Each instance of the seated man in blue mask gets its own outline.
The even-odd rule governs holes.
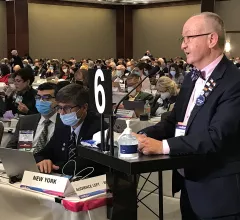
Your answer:
[[[35,158],[40,171],[46,173],[57,172],[69,175],[75,175],[79,170],[90,166],[97,169],[97,167],[90,161],[83,158],[78,157],[77,149],[77,145],[83,140],[91,140],[94,134],[101,130],[101,121],[99,116],[92,112],[88,110],[89,97],[89,93],[87,88],[77,84],[71,84],[63,88],[57,93],[56,100],[58,103],[57,110],[64,125],[61,126],[56,129],[52,138],[45,148],[41,151],[35,154]],[[104,124],[104,129],[108,128],[108,124]]]
[[[62,122],[60,118],[57,114],[55,108],[57,104],[56,103],[55,96],[57,92],[57,88],[56,84],[52,83],[43,83],[38,87],[38,91],[36,97],[35,96],[36,102],[36,108],[40,114],[27,115],[20,118],[16,127],[16,131],[7,145],[7,148],[18,149],[32,151],[36,153],[43,149],[49,141],[53,135],[55,128],[59,126],[62,126]],[[27,131],[32,134],[32,138],[25,141],[29,142],[28,148],[32,149],[27,149],[25,144],[25,148],[23,143],[19,143],[20,134]]]

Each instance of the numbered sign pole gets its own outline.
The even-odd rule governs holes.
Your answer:
[[[101,145],[100,147],[102,151],[109,151],[108,147],[105,146],[109,146],[105,143],[105,137],[104,124],[105,124],[104,120],[104,116],[108,115],[112,115],[112,78],[111,71],[109,70],[103,70],[100,69],[96,70],[88,70],[88,79],[90,91],[89,89],[89,95],[90,99],[89,100],[90,110],[99,113],[101,116]]]

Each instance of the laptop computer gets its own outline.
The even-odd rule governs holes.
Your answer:
[[[25,170],[35,172],[39,172],[37,165],[32,152],[21,151],[13,149],[4,148],[0,148],[0,158],[4,167],[5,171],[9,177],[13,177],[18,176],[20,177],[24,175],[23,174]]]
[[[144,108],[145,102],[143,101],[132,101],[124,100],[123,103],[125,109],[130,110],[134,110],[137,117],[141,116],[139,115],[142,114],[144,113]]]

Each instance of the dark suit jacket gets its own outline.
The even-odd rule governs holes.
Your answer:
[[[37,163],[45,159],[50,159],[55,165],[60,166],[59,172],[61,173],[63,165],[68,161],[68,152],[69,154],[68,148],[71,135],[71,126],[61,125],[57,127],[56,126],[55,131],[53,136],[45,148],[40,152],[36,154],[35,155],[35,159]],[[100,117],[94,113],[90,112],[89,111],[82,125],[78,138],[78,143],[79,145],[81,139],[84,140],[91,140],[94,134],[101,130],[101,128]],[[90,166],[94,166],[92,162],[87,160],[83,158],[78,157],[76,160],[78,164],[76,165],[80,168]],[[72,174],[73,173],[73,169],[72,167],[68,168],[64,173],[68,173]],[[104,130],[108,128],[108,126],[105,122],[104,126]]]
[[[35,106],[36,101],[35,100],[36,94],[37,96],[37,91],[31,87],[31,88],[22,95],[23,98],[22,103],[26,105],[27,106],[29,110],[27,114],[26,114],[17,110],[19,109],[17,108],[18,104],[16,104],[14,99],[12,98],[14,97],[7,97],[6,95],[5,100],[6,106],[6,110],[12,110],[13,114],[19,113],[18,114],[26,115],[37,114],[38,112]]]
[[[24,130],[33,130],[34,132],[34,137],[36,132],[38,124],[41,118],[41,114],[33,114],[35,115],[30,115],[22,117],[21,116],[17,124],[15,132],[11,139],[8,143],[6,147],[8,148],[17,149],[18,149],[19,131]],[[55,127],[58,127],[63,125],[61,120],[59,116],[60,115],[57,115]]]
[[[202,106],[195,106],[188,121],[185,136],[178,137],[174,137],[175,127],[176,123],[183,121],[191,94],[195,84],[191,79],[191,74],[188,74],[182,85],[180,93],[171,115],[164,120],[152,127],[147,128],[143,130],[148,136],[160,140],[167,139],[170,149],[170,155],[176,155],[199,154],[206,155],[206,159],[204,163],[193,165],[189,168],[184,169],[185,177],[185,184],[193,210],[202,218],[206,218],[229,215],[240,212],[240,146],[240,71],[224,56],[221,61],[212,73],[211,77],[217,84]],[[176,172],[173,172],[173,193],[175,193],[179,187],[180,182],[176,182]]]

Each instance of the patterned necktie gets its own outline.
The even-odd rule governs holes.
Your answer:
[[[52,122],[48,119],[46,119],[45,121],[44,119],[43,125],[44,123],[44,127],[41,134],[40,135],[37,143],[33,152],[35,154],[39,152],[45,147],[47,143],[48,133],[48,128],[51,123]]]
[[[199,77],[203,79],[204,81],[205,79],[205,72],[199,71],[201,70],[193,69],[191,72],[191,77],[192,81],[196,81]]]
[[[73,130],[71,134],[71,138],[70,140],[68,150],[69,148],[69,160],[73,159],[75,158],[77,154],[76,141],[76,135],[74,131]]]

